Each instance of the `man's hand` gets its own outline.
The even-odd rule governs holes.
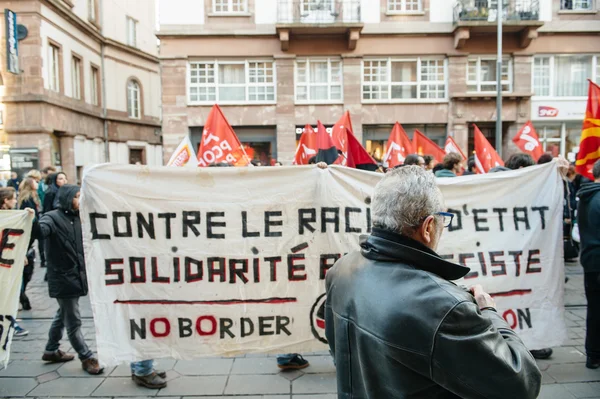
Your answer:
[[[28,260],[26,256],[24,260],[24,265],[27,266],[28,266]]]
[[[569,162],[561,155],[558,156],[560,157],[555,158],[555,162],[556,162],[558,166],[559,172],[563,178],[566,178],[567,174],[569,170]]]
[[[315,165],[319,168],[322,169],[327,169],[328,166],[327,163],[323,162],[319,162]]]
[[[473,295],[480,309],[491,307],[496,309],[496,305],[494,299],[488,294],[484,291],[481,285],[476,285],[472,287],[471,286],[470,291]]]
[[[27,208],[23,209],[25,210],[31,215],[35,215],[35,211],[31,208]]]

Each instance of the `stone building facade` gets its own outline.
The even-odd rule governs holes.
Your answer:
[[[103,162],[134,163],[161,165],[163,159],[160,116],[160,73],[157,40],[155,34],[155,4],[153,0],[22,0],[18,1],[0,1],[0,9],[9,9],[17,14],[17,23],[27,28],[27,36],[19,41],[19,75],[8,72],[6,62],[1,62],[3,116],[0,132],[3,153],[1,169],[5,171],[11,169],[23,173],[30,169],[54,165],[66,172],[71,183],[81,183],[84,166]],[[2,40],[1,47],[5,55],[6,40]],[[1,31],[6,32],[3,18]]]
[[[255,149],[255,157],[291,162],[303,126],[321,120],[326,127],[335,123],[345,110],[350,110],[355,134],[376,158],[380,158],[394,122],[399,121],[411,137],[414,129],[419,129],[441,145],[450,134],[465,152],[473,150],[473,123],[477,124],[493,144],[495,139],[496,102],[496,0],[159,0],[159,30],[162,77],[163,133],[166,158],[187,133],[196,145],[212,103],[219,103],[241,140]],[[504,0],[503,93],[502,135],[504,156],[515,150],[510,140],[524,122],[532,119],[547,151],[573,157],[577,148],[587,92],[587,78],[600,83],[600,16],[597,0]]]

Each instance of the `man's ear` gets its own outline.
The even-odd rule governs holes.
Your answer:
[[[419,229],[419,233],[424,243],[428,244],[432,242],[435,232],[435,219],[433,215],[429,215],[425,220]]]

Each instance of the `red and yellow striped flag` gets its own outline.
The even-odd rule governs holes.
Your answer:
[[[589,85],[588,100],[586,112],[586,116],[583,123],[579,149],[576,162],[576,171],[582,175],[593,180],[592,171],[593,164],[600,158],[600,86],[590,81]]]

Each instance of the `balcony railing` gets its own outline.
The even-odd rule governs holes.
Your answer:
[[[454,10],[454,23],[467,22],[493,22],[497,21],[497,2],[503,0],[460,0],[455,3]],[[539,0],[504,0],[503,15],[503,21],[509,22],[530,21],[539,21]]]
[[[283,24],[330,24],[359,23],[361,19],[360,0],[278,0],[278,23]]]

